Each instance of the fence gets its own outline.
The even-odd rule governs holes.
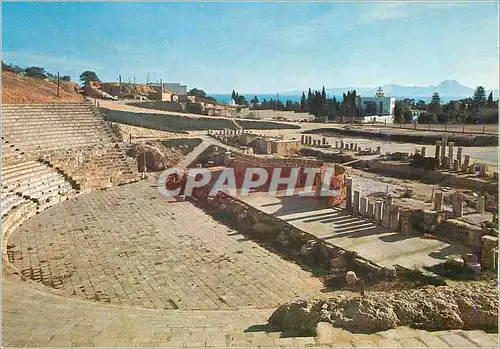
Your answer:
[[[485,134],[498,134],[498,124],[485,124],[481,125],[475,124],[420,124],[416,123],[408,124],[389,124],[385,123],[384,127],[419,130],[427,131],[448,132],[452,133]]]

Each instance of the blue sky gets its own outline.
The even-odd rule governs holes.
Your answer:
[[[134,79],[145,82],[147,77],[182,83],[214,93],[229,93],[233,89],[245,93],[271,93],[320,87],[375,86],[393,83],[404,85],[435,85],[445,79],[455,79],[468,86],[483,85],[489,89],[498,87],[498,2],[416,2],[243,3],[3,3],[2,7],[2,48],[4,61],[22,65],[40,65],[53,72],[70,75],[75,81],[83,70],[94,70],[104,81],[116,81],[120,73],[123,80]]]

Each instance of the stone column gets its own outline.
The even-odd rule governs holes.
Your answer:
[[[390,228],[390,217],[391,211],[393,207],[386,201],[384,203],[382,218],[382,225],[387,228]]]
[[[482,267],[488,269],[497,269],[497,256],[495,256],[495,251],[498,247],[498,238],[490,235],[486,235],[481,238],[480,248],[481,256],[480,262]]]
[[[422,157],[425,157],[426,155],[426,147],[422,147],[421,149],[421,153]]]
[[[450,160],[450,162],[452,162],[454,157],[454,142],[449,142],[448,145],[448,156]]]
[[[370,218],[374,218],[375,214],[374,210],[375,208],[374,202],[368,201],[367,210],[367,217]]]
[[[453,170],[457,172],[459,171],[459,162],[456,158],[453,162]]]
[[[410,236],[411,234],[411,226],[409,221],[405,220],[403,220],[401,224],[401,234],[404,236]]]
[[[360,202],[360,192],[357,190],[354,191],[353,209],[353,213],[355,214],[359,214]]]
[[[338,143],[340,142],[336,141],[335,142],[335,149],[338,149]]]
[[[469,165],[470,160],[470,156],[466,154],[465,153],[463,167],[463,172],[468,173],[468,171],[470,164]]]
[[[358,150],[358,146],[356,142],[354,145],[354,150],[357,151]]]
[[[313,142],[312,145],[315,146],[316,146],[316,140],[314,139],[311,141]]]
[[[361,216],[366,217],[367,213],[367,207],[368,199],[365,197],[361,197],[360,200],[360,212],[359,212]]]
[[[325,145],[326,145],[326,137],[322,137],[322,144]]]
[[[455,195],[453,199],[453,213],[455,217],[462,217],[463,215],[464,203],[462,199],[459,195]]]
[[[350,143],[350,150],[353,150],[354,148],[354,143]]]
[[[446,155],[447,138],[448,137],[443,137],[442,141],[441,156],[442,162],[443,162]]]
[[[440,154],[441,144],[443,142],[439,141],[436,141],[435,152],[435,158],[438,159],[440,158]]]
[[[415,149],[414,153],[415,155],[420,154],[420,150],[419,149]]]
[[[346,178],[346,209],[348,212],[352,212],[352,178]]]
[[[449,169],[450,167],[450,158],[445,156],[442,160],[442,167],[445,169]]]
[[[457,152],[457,158],[459,165],[460,167],[462,163],[462,155],[463,147],[458,147]]]
[[[485,204],[485,197],[483,196],[479,196],[476,202],[476,213],[482,213],[484,212]]]
[[[344,142],[342,139],[340,142],[340,148],[343,149],[344,149]]]
[[[379,200],[378,199],[375,203],[375,219],[378,223],[379,222],[382,220],[383,202]]]
[[[392,207],[390,214],[390,228],[393,230],[398,231],[400,228],[400,208],[398,207]]]
[[[301,144],[304,144],[305,142],[305,135],[301,135]]]
[[[441,192],[437,192],[436,191],[435,196],[434,210],[439,211],[443,210],[442,209],[443,197],[443,193]]]
[[[376,152],[377,155],[381,154],[381,148],[382,147],[378,146],[377,145]]]

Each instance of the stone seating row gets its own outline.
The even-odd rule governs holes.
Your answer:
[[[48,203],[54,204],[60,202],[78,193],[64,177],[54,169],[42,163],[33,161],[27,161],[24,163],[8,166],[2,169],[2,197],[1,201],[2,209],[2,216],[9,214],[9,212],[28,200],[38,204],[37,209],[41,209],[40,205],[47,207]]]
[[[85,120],[81,122],[75,121],[71,121],[67,122],[63,121],[43,122],[35,120],[25,122],[21,121],[10,124],[4,123],[2,129],[3,134],[9,134],[20,133],[23,131],[31,131],[31,129],[39,131],[50,132],[52,128],[63,129],[68,129],[77,127],[80,128],[105,128],[103,124],[98,122]],[[44,129],[41,127],[50,127],[50,129]]]

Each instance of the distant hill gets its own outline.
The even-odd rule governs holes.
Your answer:
[[[390,84],[381,86],[387,96],[393,96],[397,98],[418,98],[429,99],[435,91],[440,94],[440,97],[446,100],[472,97],[475,89],[464,85],[455,80],[446,80],[435,86],[406,86],[395,84]],[[326,93],[330,95],[341,96],[345,91],[356,89],[357,93],[363,96],[374,96],[378,87],[343,87],[341,88],[327,88]],[[286,94],[301,94],[303,91],[295,91],[293,92],[286,92]],[[494,98],[498,98],[498,89],[493,90]],[[486,93],[489,94],[491,90],[486,89]]]
[[[79,88],[77,84],[73,82],[64,81],[60,81],[60,86],[59,97],[57,97],[57,83],[45,80],[23,76],[10,72],[2,72],[2,103],[6,104],[21,103],[38,103],[61,102],[74,102],[81,101],[82,97],[77,92]]]

